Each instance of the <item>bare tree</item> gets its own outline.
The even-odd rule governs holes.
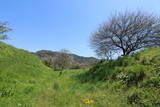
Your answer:
[[[11,31],[11,29],[7,27],[7,23],[5,22],[0,22],[0,40],[4,40],[8,39],[8,36],[5,34],[10,31]]]
[[[95,51],[99,56],[105,56],[109,57],[114,54],[118,52],[122,53],[122,56],[126,56],[140,49],[142,49],[156,46],[160,45],[160,19],[157,17],[151,14],[149,14],[138,11],[139,12],[124,12],[126,13],[116,15],[110,18],[110,20],[102,25],[91,37],[91,45]]]
[[[66,68],[69,68],[73,61],[73,60],[71,56],[70,54],[69,56],[70,53],[71,52],[65,49],[61,49],[63,50],[60,50],[59,54],[57,55],[55,61],[54,59],[54,64],[53,65],[55,70],[62,70]]]

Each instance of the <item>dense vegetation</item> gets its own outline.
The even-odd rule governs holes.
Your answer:
[[[160,69],[160,48],[147,49],[131,56],[122,57],[115,60],[105,61],[101,61],[93,67],[89,69],[69,70],[63,70],[62,74],[55,72],[41,63],[41,61],[35,56],[26,51],[12,47],[12,46],[0,42],[0,93],[0,106],[5,107],[159,107],[160,105],[159,94],[160,96],[160,79],[159,75]]]
[[[79,76],[81,78],[81,82],[89,82],[93,83],[98,82],[109,82],[110,86],[114,86],[117,91],[119,90],[124,91],[124,96],[126,99],[126,103],[140,107],[159,107],[160,105],[160,99],[159,101],[160,93],[160,48],[150,48],[152,49],[147,49],[134,55],[130,56],[121,57],[115,60],[103,61],[102,61],[97,64],[87,72],[86,73]]]

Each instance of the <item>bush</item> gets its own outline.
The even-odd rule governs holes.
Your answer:
[[[7,87],[1,87],[0,90],[0,96],[3,97],[9,97],[14,95],[14,91],[13,88]]]
[[[131,66],[124,69],[124,72],[121,72],[118,76],[117,74],[117,79],[120,80],[121,80],[128,85],[132,83],[135,83],[136,84],[144,79],[145,75],[144,71],[145,73],[145,67],[143,66],[137,65],[135,66]]]
[[[160,56],[158,55],[153,57],[152,58],[150,61],[151,62],[154,64],[157,64],[155,63],[160,64]]]
[[[139,104],[142,96],[142,93],[140,92],[135,92],[131,93],[131,94],[127,96],[127,103],[132,104]]]
[[[119,79],[123,79],[122,78],[127,82],[132,81],[132,79],[139,79],[135,81],[138,81],[142,79],[144,75],[143,68],[145,66],[142,66],[138,67],[133,65],[137,65],[137,61],[135,59],[128,56],[124,57],[121,57],[116,60],[102,61],[99,62],[88,71],[90,72],[87,72],[85,76],[88,79],[86,80],[90,79],[92,81],[102,81],[112,79],[110,80],[115,80],[117,79],[117,75],[121,77],[120,78],[118,77]],[[124,76],[126,75],[127,77]],[[125,71],[126,69],[126,73]]]
[[[146,91],[138,89],[134,89],[133,92],[130,93],[127,97],[127,103],[133,105],[135,105],[137,107],[160,107],[160,102],[159,97],[155,94],[156,95],[151,95],[146,89]]]
[[[130,93],[127,97],[127,103],[132,105],[136,105],[136,107],[156,107],[154,106],[153,105],[149,98],[147,97],[149,97],[143,90],[135,89],[134,88],[133,92]]]
[[[131,56],[136,60],[140,60],[140,54],[138,53],[136,53]]]
[[[153,87],[158,88],[160,88],[160,77],[158,76],[154,76],[156,77],[151,77],[150,79],[143,82],[141,86],[142,87],[149,88]]]
[[[120,57],[116,60],[115,61],[115,66],[121,66],[122,67],[123,66],[124,67],[137,64],[137,63],[134,58],[127,56],[123,56],[125,57]]]
[[[51,57],[47,57],[43,59],[42,58],[42,63],[48,67],[53,68],[53,59]]]
[[[143,65],[151,65],[151,62],[145,58],[144,58],[140,60],[140,63]]]

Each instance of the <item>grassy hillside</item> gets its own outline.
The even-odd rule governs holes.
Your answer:
[[[160,48],[148,49],[129,57],[118,58],[117,60],[107,61],[101,61],[91,69],[67,70],[62,71],[62,74],[58,72],[52,72],[52,70],[43,65],[39,59],[35,56],[26,51],[19,49],[17,49],[9,45],[0,42],[0,106],[3,107],[160,107],[160,74],[159,76],[160,69]]]
[[[119,58],[115,60],[105,61],[101,61],[89,70],[91,71],[85,74],[85,77],[86,75],[88,80],[85,81],[103,81],[112,79],[116,79],[119,74],[126,73],[133,73],[135,70],[135,73],[149,73],[153,74],[157,72],[157,74],[160,66],[160,48],[150,48],[152,49],[147,49],[135,54],[131,56],[119,57]],[[91,78],[88,78],[89,77]]]
[[[108,82],[108,86],[113,88],[114,89],[112,90],[117,89],[117,91],[112,93],[117,93],[117,94],[122,91],[124,96],[120,99],[126,100],[126,103],[135,107],[160,107],[160,56],[160,48],[150,48],[152,49],[147,49],[131,56],[122,57],[115,60],[107,61],[101,61],[87,72],[79,76],[79,79],[80,77],[82,83],[86,83],[87,82],[92,83],[96,83],[94,84],[101,82],[101,83]]]
[[[0,106],[3,107],[15,107],[19,104],[20,105],[27,105],[29,106],[33,101],[33,104],[36,97],[37,96],[39,96],[40,92],[43,91],[43,87],[39,85],[41,84],[45,81],[47,74],[48,74],[52,71],[51,70],[42,64],[39,59],[28,52],[23,50],[17,49],[9,45],[0,42]]]

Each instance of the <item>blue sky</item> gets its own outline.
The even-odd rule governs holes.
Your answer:
[[[69,50],[73,53],[83,56],[95,56],[93,51],[89,45],[89,38],[92,32],[94,32],[100,24],[109,18],[113,14],[127,10],[133,11],[137,10],[141,10],[154,13],[160,16],[160,5],[159,7],[160,1],[158,0],[1,0],[0,13],[0,21],[9,21],[9,27],[13,29],[13,31],[9,33],[11,40],[7,40],[6,42],[17,47],[34,52],[41,49],[52,50],[57,51],[63,48],[65,48]]]

